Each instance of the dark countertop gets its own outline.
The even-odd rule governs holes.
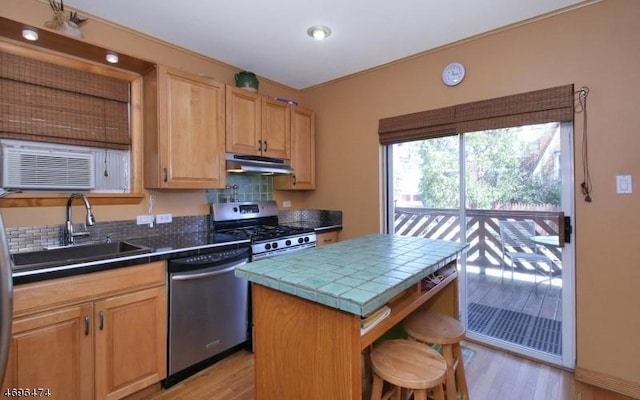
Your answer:
[[[313,229],[316,233],[320,233],[339,230],[342,230],[342,224],[328,225],[324,222],[304,221],[293,221],[291,222],[286,222],[281,224],[284,225],[309,229]]]
[[[214,250],[230,249],[250,246],[250,241],[245,239],[239,240],[228,235],[220,234],[210,234],[206,232],[194,232],[188,233],[127,239],[127,242],[152,249],[147,253],[74,264],[61,265],[50,268],[16,268],[13,272],[13,284],[17,285],[51,279],[66,277],[74,275],[89,273],[171,259],[194,256],[194,255],[210,253]]]
[[[189,232],[185,233],[133,238],[127,238],[126,242],[150,248],[152,250],[146,253],[74,264],[70,263],[66,264],[62,263],[54,267],[39,267],[33,268],[25,267],[15,268],[13,272],[13,284],[17,285],[89,273],[165,260],[180,258],[209,253],[216,249],[223,250],[250,246],[249,240],[239,240],[228,235],[218,233],[202,232]],[[313,229],[318,233],[333,231],[342,229],[341,218],[336,218],[318,220],[313,217],[308,220],[293,220],[280,222],[284,225]]]

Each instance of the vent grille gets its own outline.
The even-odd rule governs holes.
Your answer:
[[[2,187],[16,189],[75,189],[89,190],[94,188],[94,171],[95,165],[93,153],[74,152],[21,148],[3,146],[2,153],[3,157],[2,164]]]

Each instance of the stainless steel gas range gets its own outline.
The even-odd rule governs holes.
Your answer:
[[[313,229],[278,224],[278,209],[275,201],[262,201],[258,202],[222,203],[211,204],[211,221],[212,229],[219,233],[224,233],[242,239],[251,239],[251,244],[253,261],[284,254],[316,246],[316,235]]]

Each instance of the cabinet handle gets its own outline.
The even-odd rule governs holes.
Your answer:
[[[297,182],[297,180],[296,175],[292,175],[293,184],[294,186]]]
[[[99,313],[99,330],[103,330],[104,326],[104,313],[105,312],[101,311]]]
[[[89,323],[90,321],[89,316],[85,316],[84,319],[84,332],[85,336],[88,336],[89,334],[89,328],[90,330]]]
[[[165,166],[164,171],[164,181],[165,183],[168,182],[168,170]]]
[[[258,150],[261,151],[262,151],[262,140],[259,140],[259,145]]]
[[[264,151],[267,152],[268,150],[268,143],[265,139],[264,144]]]

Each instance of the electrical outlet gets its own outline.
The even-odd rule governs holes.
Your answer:
[[[158,224],[167,223],[171,223],[172,221],[172,214],[168,213],[169,214],[157,214],[156,217],[156,221]]]
[[[137,225],[153,224],[154,222],[154,215],[138,215],[137,218]]]
[[[288,208],[291,207],[291,201],[287,200],[285,200],[282,205],[284,208]]]

